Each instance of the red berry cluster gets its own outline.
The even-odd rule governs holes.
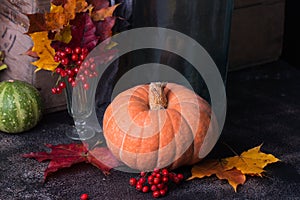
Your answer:
[[[129,183],[130,185],[135,187],[135,189],[144,193],[147,193],[151,191],[154,198],[165,196],[168,191],[168,185],[171,183],[179,184],[184,178],[183,174],[177,174],[173,172],[169,172],[168,170],[164,168],[165,169],[154,169],[154,171],[149,175],[145,172],[141,172],[139,177],[137,178],[130,178]]]
[[[84,89],[88,89],[89,88],[89,84],[87,82],[87,78],[92,78],[97,76],[96,65],[94,62],[93,58],[91,58],[87,61],[84,61],[87,56],[89,52],[87,48],[83,47],[84,48],[78,47],[77,47],[73,49],[67,46],[64,50],[60,50],[56,51],[54,58],[55,63],[56,62],[60,62],[60,65],[55,69],[55,73],[57,73],[60,77],[64,78],[64,80],[60,80],[56,86],[56,87],[52,88],[52,93],[55,94],[61,94],[64,88],[65,89],[66,88],[66,84],[65,80],[74,87],[76,86],[76,82],[75,79],[79,71],[79,68],[82,67],[84,68],[82,74],[80,74],[79,80],[82,81]]]

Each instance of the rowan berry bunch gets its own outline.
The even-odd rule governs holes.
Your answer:
[[[140,173],[139,177],[135,178],[134,177],[130,178],[129,183],[132,186],[136,188],[136,190],[140,191],[144,193],[152,192],[152,196],[155,198],[162,197],[166,195],[169,189],[169,187],[172,183],[179,184],[184,178],[183,174],[179,173],[177,174],[173,172],[169,172],[168,169],[164,168],[165,169],[153,169],[155,170],[151,173],[141,172]]]
[[[77,81],[82,82],[84,89],[89,89],[89,85],[86,79],[96,77],[98,74],[96,70],[96,65],[93,58],[89,58],[86,62],[85,60],[89,52],[87,48],[83,47],[77,47],[73,49],[69,47],[64,48],[64,49],[56,51],[54,58],[54,62],[60,62],[59,66],[55,69],[55,73],[57,73],[62,79],[59,80],[55,87],[52,88],[52,94],[61,94],[64,89],[66,88],[66,84],[70,84],[73,88],[77,85]],[[76,80],[76,76],[77,76],[80,69],[82,73],[79,75],[79,79]]]

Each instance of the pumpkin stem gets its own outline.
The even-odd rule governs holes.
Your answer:
[[[164,109],[166,108],[168,103],[167,100],[166,96],[164,92],[164,88],[166,87],[167,83],[165,82],[151,82],[149,88],[149,94],[148,99],[149,97],[149,105],[151,110],[157,110]]]

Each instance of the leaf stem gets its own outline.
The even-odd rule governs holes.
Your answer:
[[[239,156],[239,154],[231,147],[226,143],[225,142],[221,142],[230,150],[237,156]]]

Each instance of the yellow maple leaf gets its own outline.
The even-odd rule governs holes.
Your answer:
[[[104,20],[106,17],[110,17],[113,16],[113,13],[116,8],[116,7],[120,5],[120,3],[115,5],[114,6],[102,8],[99,10],[92,12],[92,16],[91,16],[94,21]]]
[[[192,176],[188,179],[186,180],[191,180],[195,178],[202,178],[207,176],[208,177],[215,174],[219,179],[226,179],[236,192],[237,190],[237,186],[241,184],[244,184],[246,180],[246,176],[236,169],[226,170],[223,163],[221,161],[217,160],[207,160],[205,161],[200,163],[192,167]]]
[[[261,176],[264,171],[264,167],[269,164],[279,161],[280,160],[271,154],[266,154],[260,151],[262,145],[261,145],[244,152],[239,156],[237,156],[226,158],[224,159],[226,163],[226,169],[228,170],[233,168],[237,168],[239,170],[244,174],[254,175]]]
[[[49,70],[50,71],[54,71],[59,64],[59,63],[54,61],[55,50],[51,47],[51,40],[48,39],[48,32],[46,31],[42,31],[44,32],[37,32],[30,34],[31,37],[33,41],[34,45],[32,49],[32,51],[36,53],[39,58],[38,60],[32,63],[33,65],[37,66],[37,71],[41,69]]]

